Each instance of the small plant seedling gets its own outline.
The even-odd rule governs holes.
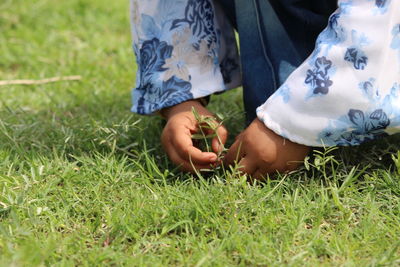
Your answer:
[[[227,151],[220,137],[217,132],[218,128],[222,126],[223,122],[223,117],[219,114],[216,115],[216,118],[208,116],[200,115],[193,106],[192,111],[199,126],[199,132],[191,135],[196,144],[202,151],[213,152],[211,147],[211,143],[214,138],[217,137],[219,143],[222,148],[217,154],[219,160],[223,159],[223,153]]]

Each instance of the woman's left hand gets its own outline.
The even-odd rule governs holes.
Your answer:
[[[241,171],[256,179],[263,179],[266,174],[271,174],[277,172],[286,172],[294,170],[303,164],[304,159],[311,149],[309,147],[292,142],[278,135],[266,127],[263,122],[258,119],[255,119],[246,130],[240,134],[225,156],[224,160],[224,164],[231,165],[237,162]]]

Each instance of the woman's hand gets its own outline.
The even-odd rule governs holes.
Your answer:
[[[161,112],[162,116],[167,119],[167,123],[162,133],[161,140],[165,151],[173,163],[180,167],[180,170],[192,172],[210,168],[210,166],[218,163],[218,158],[217,154],[222,150],[227,139],[228,133],[225,127],[219,126],[216,130],[217,137],[213,138],[212,143],[212,148],[213,152],[208,152],[202,151],[193,145],[192,135],[200,132],[200,126],[195,117],[192,111],[194,107],[200,116],[205,116],[214,118],[213,114],[209,111],[198,101],[194,100],[190,100],[169,108],[163,109]],[[206,135],[215,134],[209,129],[204,129]],[[217,119],[214,125],[218,125]]]
[[[224,163],[230,165],[238,162],[241,171],[251,176],[256,179],[262,179],[267,174],[271,174],[277,172],[287,172],[298,168],[303,162],[310,149],[309,147],[292,142],[276,134],[265,126],[259,119],[255,119],[245,131],[240,134],[225,156]]]

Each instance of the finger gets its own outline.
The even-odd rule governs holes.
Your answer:
[[[174,149],[170,149],[168,155],[170,159],[175,165],[179,167],[180,170],[189,172],[194,173],[195,173],[195,170],[199,171],[202,170],[209,169],[212,167],[211,164],[196,164],[192,161],[183,159]]]
[[[238,134],[235,138],[235,142],[236,141],[242,138],[242,137],[244,133],[244,131],[242,131],[242,132]]]
[[[228,137],[228,132],[224,126],[219,126],[217,129],[216,133],[217,135],[212,141],[212,148],[215,153],[221,153],[223,150]]]
[[[275,176],[280,172],[277,166],[273,166],[262,167],[256,170],[253,175],[252,178],[263,181],[264,180],[268,177],[273,179],[277,177]]]
[[[181,156],[187,160],[194,162],[196,164],[209,164],[216,163],[218,158],[216,154],[212,152],[204,152],[202,151],[198,148],[192,145],[188,147],[184,150],[180,150],[181,154]]]
[[[253,178],[257,180],[265,180],[266,177],[268,173],[264,170],[264,171],[260,169],[258,169],[253,173],[252,178]]]
[[[242,147],[242,143],[241,138],[234,142],[234,143],[230,148],[224,158],[224,165],[232,165],[236,162],[240,160],[244,155],[244,150]]]
[[[249,175],[253,175],[254,173],[258,168],[257,164],[254,160],[247,156],[241,159],[238,165],[239,165],[239,170],[244,173]]]
[[[176,166],[179,166],[180,170],[187,172],[193,173],[193,174],[199,171],[200,172],[205,170],[209,170],[215,168],[211,165],[213,164],[199,165],[198,164],[196,165],[191,162],[185,161],[180,164]]]
[[[191,138],[191,134],[189,130],[184,130],[180,129],[182,130],[177,132],[173,135],[172,144],[173,148],[180,156],[180,157],[186,161],[189,161],[189,158],[195,165],[199,164],[202,165],[206,164],[215,163],[217,160],[217,154],[210,152],[202,152],[199,148],[194,147],[193,142]]]
[[[285,166],[284,171],[289,172],[295,170],[299,168],[304,165],[304,160],[302,161],[288,161]]]

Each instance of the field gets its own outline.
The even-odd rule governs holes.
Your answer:
[[[140,117],[129,112],[136,65],[131,46],[127,1],[85,0],[54,1],[48,0],[1,0],[0,5],[0,80],[33,79],[62,76],[81,75],[80,81],[64,81],[39,85],[0,85],[0,266],[225,266],[400,266],[400,138],[394,137],[357,148],[317,151],[307,161],[307,168],[260,183],[249,183],[235,171],[218,170],[203,177],[180,173],[162,153],[159,138],[162,122],[159,117]],[[232,139],[242,129],[243,123],[241,91],[237,89],[212,98],[211,109],[225,115]]]

